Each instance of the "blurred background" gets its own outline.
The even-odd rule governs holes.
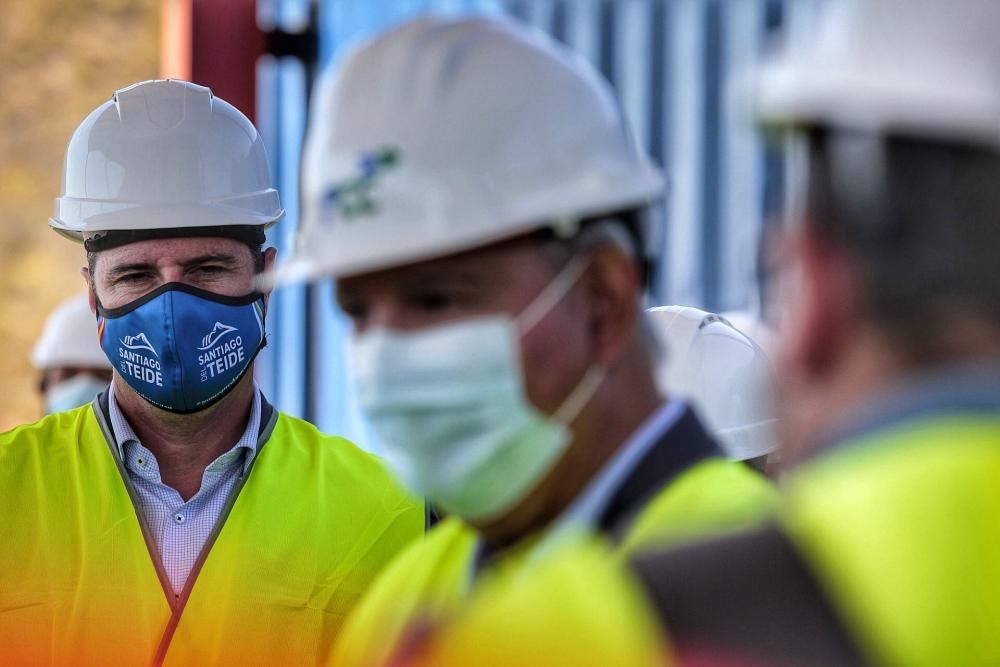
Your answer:
[[[114,90],[143,79],[172,75],[208,86],[253,119],[264,135],[287,216],[269,234],[270,243],[287,252],[299,219],[298,169],[313,82],[351,43],[417,14],[480,12],[510,15],[541,28],[588,58],[613,82],[640,141],[670,176],[669,194],[661,207],[656,270],[649,286],[649,305],[678,303],[718,312],[740,308],[759,314],[767,302],[767,268],[762,249],[783,188],[778,156],[763,144],[731,92],[735,80],[776,38],[808,38],[820,0],[96,0],[7,2],[0,34],[4,96],[0,97],[0,199],[5,220],[0,229],[0,301],[6,315],[0,322],[8,350],[0,362],[0,431],[37,418],[42,412],[28,355],[47,314],[60,300],[81,290],[82,248],[57,236],[45,224],[59,187],[62,153],[75,126]],[[269,344],[258,365],[258,381],[278,408],[316,423],[321,429],[368,441],[346,385],[341,345],[346,326],[333,310],[330,285],[284,288],[274,298],[268,316]]]
[[[82,247],[59,238],[46,224],[55,198],[59,194],[62,161],[68,138],[82,119],[123,83],[155,77],[160,67],[161,0],[32,0],[28,2],[5,0],[0,7],[0,91],[0,228],[0,339],[5,342],[5,352],[0,358],[0,431],[41,417],[42,404],[37,388],[38,374],[30,365],[30,352],[50,311],[65,298],[82,291],[84,284],[78,270],[86,263]]]

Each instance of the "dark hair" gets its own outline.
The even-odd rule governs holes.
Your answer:
[[[1000,153],[994,149],[908,137],[886,137],[835,130],[815,130],[808,135],[809,173],[807,188],[807,218],[813,226],[854,255],[861,269],[864,297],[870,318],[916,355],[933,348],[934,340],[957,311],[1000,326],[1000,263],[996,254],[1000,243]]]
[[[579,220],[577,234],[569,239],[563,239],[551,228],[544,228],[537,233],[542,240],[551,241],[552,256],[557,266],[561,265],[580,249],[580,243],[587,243],[587,230],[602,224],[610,222],[618,225],[624,233],[628,245],[633,252],[635,261],[638,262],[642,284],[647,286],[654,268],[647,256],[648,248],[647,236],[649,223],[647,216],[651,214],[646,206],[640,206],[589,217]]]

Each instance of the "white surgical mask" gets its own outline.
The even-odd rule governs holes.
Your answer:
[[[552,417],[544,415],[529,403],[524,389],[519,338],[540,321],[577,281],[586,265],[574,258],[517,318],[501,315],[464,320],[409,333],[379,329],[356,336],[349,343],[353,377],[360,404],[384,447],[387,459],[401,481],[417,494],[423,495],[447,511],[468,520],[483,520],[501,515],[529,492],[554,464],[571,440],[568,426],[594,394],[604,377],[604,368],[591,367]]]
[[[91,402],[97,395],[108,387],[109,382],[85,373],[81,373],[48,388],[45,394],[45,410],[47,415],[72,409]]]

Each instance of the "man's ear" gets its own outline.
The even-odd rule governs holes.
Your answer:
[[[276,259],[277,251],[276,247],[269,247],[264,252],[264,273],[270,272],[274,265]],[[263,292],[265,303],[265,309],[268,305],[272,289],[269,288]]]
[[[80,274],[85,281],[87,287],[89,306],[92,313],[96,315],[97,301],[95,292],[93,288],[93,282],[89,267],[85,266],[80,268]]]
[[[607,366],[613,365],[626,351],[636,333],[641,305],[641,269],[629,254],[613,244],[605,244],[591,251],[581,285],[588,303],[588,331],[591,342],[593,359],[597,363]]]
[[[785,238],[783,253],[782,287],[785,304],[781,327],[783,331],[780,354],[785,362],[807,377],[820,375],[837,362],[842,350],[856,330],[858,316],[857,277],[847,252],[821,232],[804,228]]]

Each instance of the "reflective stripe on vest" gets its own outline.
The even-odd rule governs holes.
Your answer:
[[[827,593],[874,665],[918,667],[944,665],[955,667],[1000,664],[1000,419],[956,415],[916,421],[841,447],[792,477],[785,521],[786,528],[816,572]]]
[[[391,480],[377,460],[344,440],[322,435],[307,423],[277,413],[266,441],[216,536],[207,546],[182,595],[176,598],[159,570],[154,541],[142,529],[125,480],[91,405],[0,434],[0,512],[4,545],[0,552],[0,664],[218,664],[317,663],[327,656],[346,616],[374,576],[393,555],[422,532],[422,511]]]
[[[476,532],[453,516],[436,525],[423,540],[410,546],[382,574],[349,620],[332,664],[338,667],[358,667],[384,664],[408,627],[416,620],[434,621],[454,610],[467,598],[472,588],[471,575],[477,542]],[[777,509],[778,493],[768,481],[742,464],[722,459],[707,459],[684,471],[668,484],[641,511],[624,539],[613,552],[619,556],[627,556],[646,547],[684,540],[743,525],[770,515]]]

